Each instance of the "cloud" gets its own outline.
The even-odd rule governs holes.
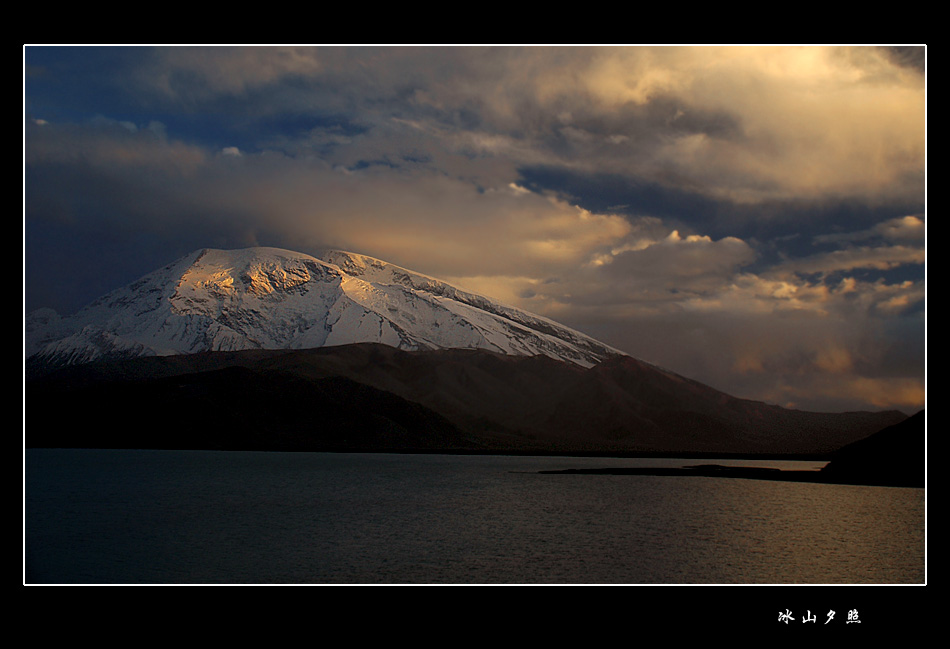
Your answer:
[[[202,164],[207,156],[203,148],[166,139],[163,124],[153,121],[140,130],[134,123],[99,116],[84,124],[29,124],[25,135],[26,139],[25,162],[29,169],[38,165],[66,165],[118,170],[147,166],[177,173],[186,173]]]
[[[840,271],[850,271],[863,268],[883,270],[891,269],[906,264],[923,264],[925,260],[925,251],[920,247],[897,245],[893,246],[863,247],[848,248],[788,261],[776,266],[775,273],[828,273]]]
[[[80,47],[64,64],[43,49],[43,77],[30,76],[26,106],[43,117],[25,120],[27,300],[55,295],[64,279],[47,270],[70,259],[70,295],[57,298],[74,306],[84,294],[112,289],[195,248],[272,245],[312,252],[332,246],[373,255],[560,320],[644,359],[742,396],[804,406],[851,407],[880,402],[889,385],[902,400],[922,392],[924,221],[924,86],[919,52],[874,48],[764,47],[457,47],[171,48],[95,49],[87,72]],[[784,220],[789,237],[778,238],[768,224]]]
[[[816,243],[834,243],[862,241],[872,239],[881,239],[889,241],[899,241],[918,244],[923,244],[925,236],[925,225],[922,218],[912,215],[892,219],[876,224],[872,228],[855,232],[837,233],[819,235],[814,238]]]
[[[242,95],[290,78],[302,78],[320,74],[324,67],[320,60],[329,50],[308,47],[172,47],[153,50],[149,64],[141,69],[140,83],[184,102],[209,101],[220,95]]]
[[[367,168],[356,172],[309,168],[304,172],[306,183],[297,181],[287,169],[245,193],[246,202],[266,201],[272,207],[270,225],[279,227],[299,240],[356,250],[440,276],[490,272],[498,275],[551,272],[566,265],[580,265],[593,249],[613,243],[629,230],[629,224],[622,217],[591,213],[553,196],[546,196],[506,186],[481,190],[469,182],[423,171],[395,175],[387,168]],[[279,200],[273,198],[275,184],[282,187]]]
[[[648,218],[610,250],[602,251],[593,264],[546,279],[528,276],[481,278],[481,287],[494,289],[511,304],[546,314],[597,337],[634,355],[736,395],[802,408],[835,410],[874,407],[900,407],[911,411],[923,406],[923,381],[913,368],[923,363],[924,349],[920,308],[925,297],[923,281],[865,280],[839,272],[877,265],[890,266],[904,258],[913,263],[919,262],[920,249],[858,249],[845,256],[823,254],[796,264],[765,265],[753,273],[749,265],[761,262],[753,245],[733,237],[716,240],[704,235],[681,236],[676,230],[659,237],[663,222]],[[801,270],[838,272],[834,282],[797,274]],[[888,402],[887,388],[896,389]]]
[[[633,301],[586,313],[575,309],[569,322],[634,355],[737,396],[811,410],[836,410],[888,407],[914,410],[923,407],[924,381],[919,369],[925,356],[920,314],[907,316],[903,304],[892,309],[893,301],[914,300],[922,296],[922,287],[858,282],[851,290],[803,284],[768,282],[754,276],[744,276],[705,295],[692,295],[662,303],[655,300]],[[900,391],[888,396],[886,387],[900,385]]]
[[[680,282],[687,278],[728,276],[736,269],[753,261],[756,255],[747,243],[735,237],[727,237],[714,242],[709,236],[694,234],[683,238],[676,229],[660,241],[638,240],[615,249],[608,258],[602,258],[598,260],[605,271],[613,276],[624,275],[640,279],[663,278],[671,283]]]
[[[857,376],[848,377],[834,376],[817,382],[812,376],[810,381],[783,381],[770,388],[765,394],[766,399],[796,409],[803,403],[820,405],[811,405],[818,410],[834,411],[842,409],[842,404],[863,403],[869,408],[880,409],[900,409],[907,413],[913,413],[919,411],[925,403],[925,387],[920,380],[909,378],[868,378]],[[816,403],[815,397],[816,392],[822,395]]]
[[[234,241],[279,241],[307,248],[341,247],[381,257],[431,274],[456,275],[491,270],[499,274],[548,271],[566,264],[582,264],[596,248],[615,243],[631,229],[627,220],[618,216],[592,213],[553,195],[537,194],[512,182],[485,189],[464,178],[454,178],[413,163],[399,169],[384,165],[352,169],[276,153],[242,154],[235,146],[222,149],[220,158],[194,146],[158,138],[143,130],[134,132],[110,123],[31,133],[26,165],[30,176],[27,206],[31,220],[53,213],[81,216],[87,228],[114,227],[133,219],[139,228],[175,232],[187,222],[192,232],[217,231],[216,238]],[[57,194],[56,187],[70,186],[70,193]]]
[[[243,110],[258,114],[307,111],[359,113],[367,126],[398,119],[447,136],[444,144],[508,156],[516,165],[549,164],[590,173],[620,173],[668,186],[687,187],[704,195],[749,203],[776,199],[875,196],[878,201],[919,196],[923,185],[924,119],[924,83],[917,69],[895,62],[894,52],[870,47],[836,48],[806,47],[474,47],[163,48],[156,50],[140,79],[158,95],[191,106],[240,95]]]

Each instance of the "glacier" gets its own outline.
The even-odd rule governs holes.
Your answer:
[[[61,317],[49,308],[27,314],[25,332],[25,355],[28,362],[51,366],[144,356],[164,356],[219,351],[301,349],[374,342],[409,351],[454,348],[488,350],[508,355],[542,355],[590,368],[607,358],[626,354],[586,335],[551,320],[461,289],[440,280],[365,255],[335,250],[316,256],[277,248],[257,247],[237,250],[201,249],[188,255],[92,302],[73,315]]]

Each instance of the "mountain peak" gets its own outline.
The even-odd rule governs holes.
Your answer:
[[[581,333],[547,319],[458,288],[440,280],[365,255],[335,250],[316,256],[278,248],[260,247],[235,250],[201,249],[96,300],[72,316],[57,318],[47,312],[28,316],[27,355],[36,363],[57,365],[118,357],[187,354],[206,351],[235,351],[249,349],[301,349],[372,341],[405,350],[452,348],[483,349],[514,355],[544,355],[588,367],[620,352]]]

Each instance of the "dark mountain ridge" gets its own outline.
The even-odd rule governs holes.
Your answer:
[[[883,429],[865,438],[841,448],[831,456],[831,460],[822,471],[824,477],[840,482],[854,482],[860,484],[884,484],[911,487],[924,487],[926,475],[926,428],[925,411],[921,411],[896,424]]]
[[[409,352],[373,342],[312,349],[203,353],[76,365],[28,381],[26,390],[27,446],[104,446],[166,448],[253,448],[261,450],[434,450],[452,452],[827,454],[907,418],[900,412],[811,413],[740,399],[631,357],[616,356],[588,368],[542,356],[510,356],[484,350],[448,349]]]

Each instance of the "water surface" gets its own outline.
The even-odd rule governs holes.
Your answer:
[[[599,583],[662,584],[717,583],[922,583],[924,579],[924,490],[695,477],[538,474],[542,470],[620,466],[683,466],[696,460],[431,455],[30,449],[26,453],[26,581],[40,583]],[[781,463],[780,469],[818,469],[821,464]],[[719,464],[754,465],[746,461],[715,461]]]

